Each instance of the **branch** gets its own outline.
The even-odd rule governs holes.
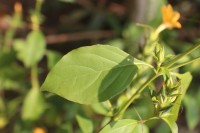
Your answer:
[[[116,33],[110,30],[105,30],[101,31],[88,31],[84,32],[72,33],[63,34],[55,35],[50,35],[46,36],[47,45],[48,44],[50,44],[61,43],[73,41],[88,40],[93,40],[106,38],[110,38],[116,36]]]

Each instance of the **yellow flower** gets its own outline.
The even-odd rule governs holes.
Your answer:
[[[22,7],[21,3],[17,2],[16,2],[14,6],[14,9],[16,13],[21,13],[22,11]]]
[[[180,14],[178,12],[174,11],[171,5],[169,3],[167,6],[163,6],[162,9],[163,23],[166,27],[167,28],[171,29],[174,28],[181,28],[181,25],[178,21],[179,17],[180,19]]]
[[[180,19],[180,14],[178,12],[174,11],[171,5],[169,3],[167,6],[163,6],[162,8],[162,12],[163,20],[162,24],[159,26],[158,27],[155,31],[154,38],[157,38],[160,33],[161,32],[166,29],[179,28],[181,28],[181,24],[178,21],[179,17]]]
[[[47,133],[45,129],[40,127],[35,127],[33,131],[33,133]]]

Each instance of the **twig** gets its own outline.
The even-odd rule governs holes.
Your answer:
[[[110,30],[105,30],[103,31],[88,31],[84,32],[70,33],[65,34],[53,35],[47,35],[46,38],[47,44],[52,44],[61,43],[73,41],[88,40],[93,40],[106,38],[110,38],[116,36],[116,33]]]

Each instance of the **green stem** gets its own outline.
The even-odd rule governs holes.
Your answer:
[[[179,60],[185,56],[189,54],[195,50],[199,48],[200,48],[200,44],[199,44],[195,45],[195,46],[191,48],[187,51],[179,55],[165,65],[164,67],[168,68],[172,66],[174,64]]]
[[[154,29],[150,26],[145,24],[137,23],[136,22],[136,26],[139,26],[143,28],[149,29],[153,31]]]
[[[5,51],[9,51],[11,48],[11,43],[15,32],[15,28],[11,27],[6,33],[4,42],[5,46],[4,44],[4,49]]]
[[[37,0],[36,3],[35,11],[34,12],[31,17],[32,25],[32,29],[35,30],[39,30],[39,27],[41,23],[41,12],[43,0]]]
[[[198,58],[195,58],[191,60],[177,65],[170,67],[168,68],[171,70],[176,69],[183,66],[187,65],[194,62],[198,60],[200,60],[200,57],[196,57]]]
[[[43,0],[37,0],[36,3],[36,5],[35,12],[40,14],[42,6]]]
[[[38,76],[38,70],[37,65],[33,66],[31,68],[31,78],[32,88],[37,89],[39,89],[39,85]]]
[[[3,49],[4,47],[5,51],[9,51],[11,48],[12,43],[15,33],[17,29],[17,28],[21,26],[21,21],[22,17],[21,12],[19,12],[15,11],[15,12],[11,19],[11,23],[10,27],[6,33],[4,39],[4,44]]]
[[[158,73],[156,74],[151,77],[137,90],[132,96],[119,110],[114,116],[112,119],[114,120],[114,121],[119,119],[130,105],[138,96],[151,82],[159,76],[162,74]]]

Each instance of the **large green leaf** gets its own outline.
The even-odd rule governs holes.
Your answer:
[[[45,46],[46,42],[43,33],[40,31],[33,31],[29,33],[26,40],[16,40],[14,46],[15,50],[19,53],[17,53],[17,57],[28,67],[29,67],[36,64],[39,60],[40,61],[43,56],[45,52]]]
[[[137,125],[139,124],[138,121],[130,119],[122,119],[124,120],[120,120],[116,122],[113,122],[105,126],[99,133],[133,133],[133,132],[135,133],[134,130],[137,126],[138,129]]]
[[[124,90],[131,82],[133,78],[137,71],[137,67],[133,63],[133,58],[129,55],[118,48],[106,45],[96,45],[84,47],[74,50],[70,52],[61,59],[50,72],[47,77],[41,88],[43,90],[51,92],[61,96],[71,101],[83,104],[90,104],[105,101],[118,94]]]

